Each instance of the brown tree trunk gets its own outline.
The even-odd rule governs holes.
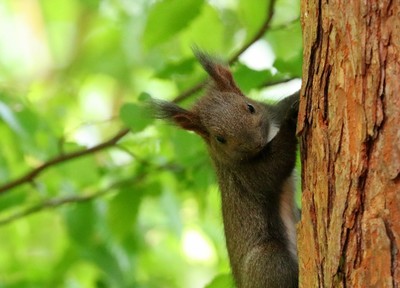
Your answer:
[[[304,48],[303,81],[298,130],[301,136],[303,179],[302,219],[298,229],[298,242],[300,273],[300,287],[308,288],[321,287],[398,287],[400,282],[400,99],[400,2],[396,0],[332,0],[303,0],[302,5],[302,17]]]

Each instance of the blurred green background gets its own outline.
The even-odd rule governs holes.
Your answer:
[[[191,47],[195,45],[227,61],[231,59],[235,78],[246,94],[257,100],[279,99],[296,91],[300,86],[302,52],[299,0],[275,0],[273,17],[266,32],[254,38],[266,22],[271,2],[263,0],[101,0],[2,0],[0,6],[0,187],[0,287],[217,287],[231,287],[221,218],[219,193],[211,163],[200,138],[150,118],[143,104],[150,97],[172,100],[204,80],[206,76],[192,55]],[[202,93],[188,94],[180,104],[188,107]],[[11,187],[5,186],[31,171],[38,171]],[[250,48],[241,53],[238,61],[231,57],[252,42]],[[116,136],[115,141],[98,146]],[[85,151],[75,156],[75,151]]]

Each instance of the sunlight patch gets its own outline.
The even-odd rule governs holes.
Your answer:
[[[244,63],[247,66],[252,69],[259,71],[267,69],[271,69],[275,60],[275,56],[273,51],[269,43],[264,40],[259,40],[249,47],[239,58],[240,62]]]
[[[185,231],[183,237],[183,249],[185,256],[191,260],[201,262],[205,262],[210,263],[215,262],[216,258],[215,252],[213,247],[209,240],[203,235],[198,231],[191,229]]]

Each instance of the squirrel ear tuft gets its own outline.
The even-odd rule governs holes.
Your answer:
[[[237,86],[233,78],[233,76],[229,68],[225,65],[208,54],[202,51],[197,48],[193,48],[193,52],[206,72],[210,75],[213,80],[215,84],[217,89],[223,91],[233,91],[242,94],[241,90]]]
[[[197,114],[187,110],[180,107],[174,103],[166,101],[152,99],[152,105],[154,113],[154,117],[160,119],[165,119],[170,121],[184,129],[192,131],[198,134],[203,137],[207,136],[206,130],[201,123]]]
[[[183,113],[177,114],[173,116],[173,121],[182,128],[186,130],[192,131],[203,137],[207,137],[207,132],[201,124],[197,116],[198,115],[196,115],[189,111],[186,112],[188,113]]]

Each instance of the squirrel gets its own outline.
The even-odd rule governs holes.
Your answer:
[[[256,101],[246,97],[237,86],[228,67],[205,53],[195,49],[194,54],[211,78],[206,94],[196,102],[190,110],[183,109],[174,103],[160,100],[153,100],[157,118],[168,119],[183,129],[193,131],[204,139],[215,168],[222,199],[222,214],[226,241],[232,274],[238,288],[250,288],[273,287],[279,288],[298,287],[298,267],[296,243],[296,224],[299,219],[299,211],[294,201],[294,173],[297,144],[296,131],[299,96],[298,92],[272,105]]]

